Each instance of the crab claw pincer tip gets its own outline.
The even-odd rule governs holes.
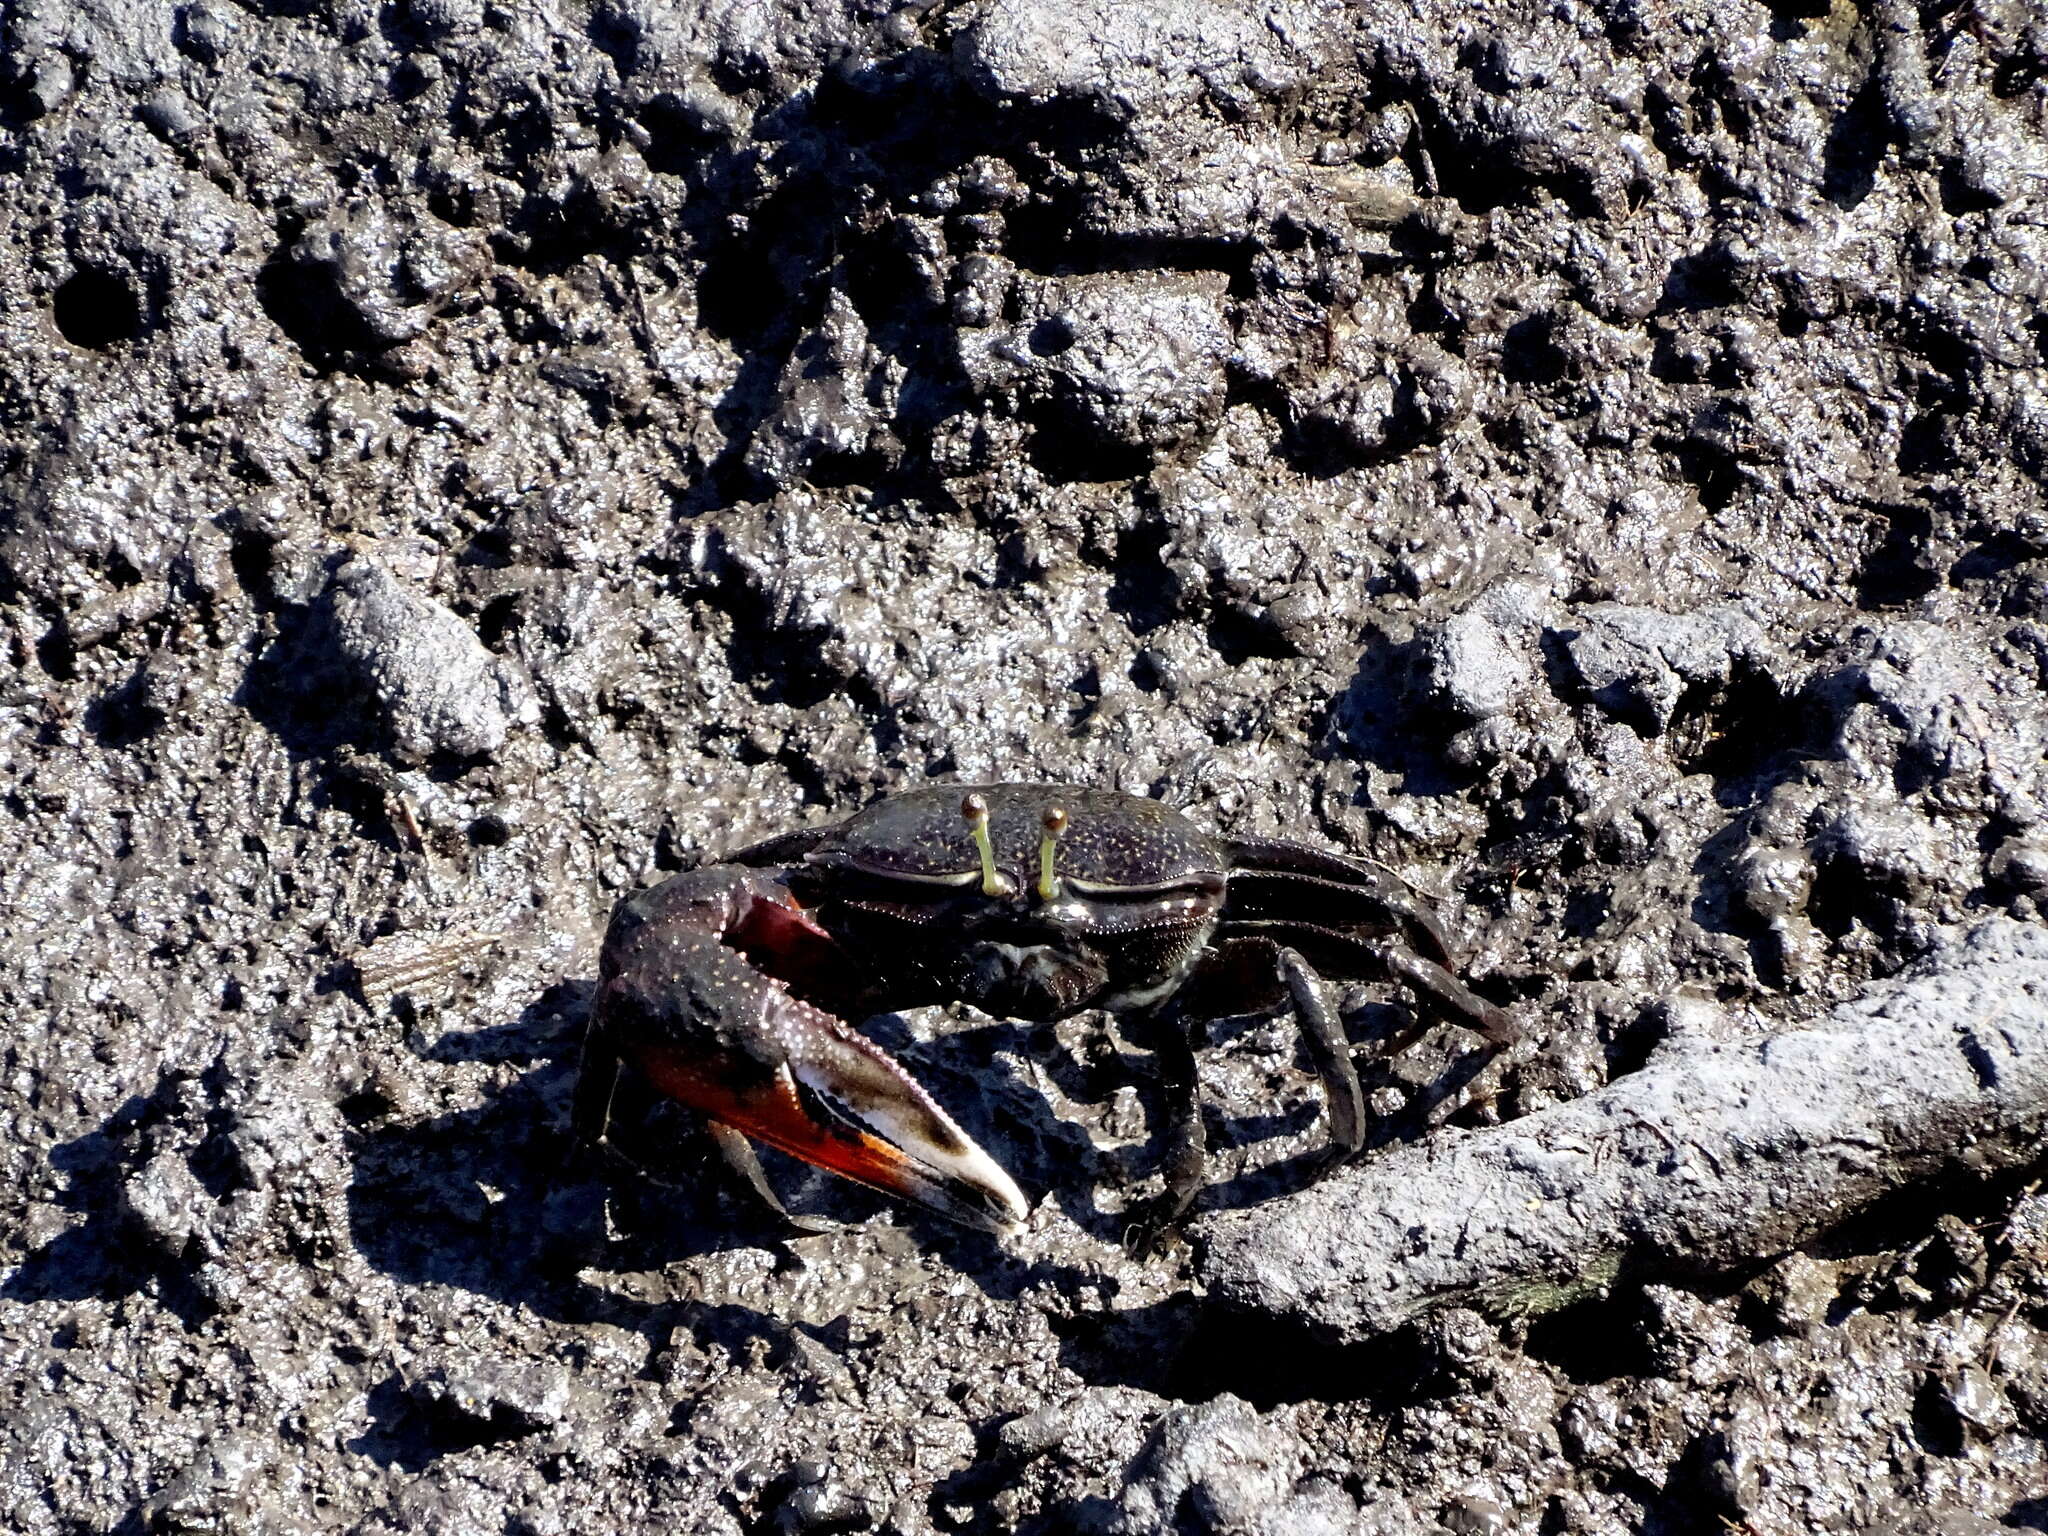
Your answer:
[[[826,1015],[818,1015],[819,1025],[790,1056],[788,1065],[808,1122],[823,1132],[823,1143],[805,1156],[844,1176],[897,1195],[964,1224],[1004,1236],[1017,1232],[1028,1216],[1028,1205],[1013,1179],[953,1121],[904,1069],[879,1049]]]

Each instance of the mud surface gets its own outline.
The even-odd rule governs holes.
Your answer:
[[[1820,1093],[1860,1133],[1847,1186],[1729,1229],[1683,1219],[1722,1167],[1682,1156],[1627,1212],[1660,1258],[1636,1272],[1589,1246],[1584,1272],[1401,1315],[1232,1280],[1231,1253],[1276,1265],[1313,1214],[1404,1164],[1485,1170],[1492,1136],[1541,1141],[1574,1101],[1688,1058],[1771,1062],[1767,1037],[1942,1020],[1944,975],[2038,1036],[2040,903],[2048,900],[2048,21],[2028,2],[1442,4],[1053,0],[813,4],[19,0],[0,27],[0,1526],[11,1531],[1783,1532],[2048,1530],[2048,1196],[2037,1190],[2038,1071],[1978,1039],[1963,1076],[1896,1074],[1884,1114]],[[1051,778],[1160,796],[1227,834],[1279,833],[1383,859],[1438,897],[1477,986],[1531,1037],[1462,1108],[1472,1042],[1446,1028],[1395,1054],[1408,1003],[1384,985],[1344,997],[1375,1117],[1367,1163],[1303,1191],[1325,1132],[1312,1064],[1288,1019],[1221,1022],[1204,1056],[1212,1180],[1184,1242],[1141,1264],[1119,1246],[1128,1206],[1157,1189],[1161,1098],[1146,1049],[1095,1018],[1030,1030],[951,1009],[872,1024],[1040,1204],[1008,1248],[774,1167],[800,1204],[851,1224],[794,1239],[735,1186],[691,1125],[642,1096],[621,1107],[658,1180],[575,1157],[566,1115],[603,918],[624,891],[914,781]],[[1813,1105],[1802,1073],[1745,1078],[1745,1146],[1770,1148]],[[1448,1177],[1401,1191],[1453,1224],[1489,1194]]]

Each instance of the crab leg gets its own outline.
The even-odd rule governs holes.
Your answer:
[[[1508,1013],[1472,991],[1453,973],[1430,959],[1401,952],[1397,947],[1385,946],[1381,951],[1388,971],[1420,995],[1428,997],[1455,1019],[1476,1030],[1486,1042],[1496,1047],[1506,1047],[1520,1040],[1520,1030]]]
[[[1361,926],[1400,933],[1416,952],[1447,968],[1454,963],[1446,936],[1434,914],[1392,870],[1363,859],[1352,858],[1277,839],[1234,840],[1229,846],[1236,867],[1231,879],[1231,919],[1301,922],[1305,912],[1314,911],[1313,925],[1340,930]]]
[[[1380,941],[1307,922],[1258,918],[1247,920],[1226,919],[1220,930],[1225,942],[1240,939],[1261,940],[1307,952],[1325,972],[1342,977],[1387,977],[1400,981],[1451,1020],[1499,1048],[1519,1040],[1520,1032],[1509,1013],[1474,992],[1442,965],[1390,942]]]
[[[1325,1002],[1312,969],[1296,950],[1263,937],[1227,940],[1212,956],[1202,983],[1163,1005],[1152,1017],[1162,1031],[1157,1056],[1167,1112],[1164,1192],[1126,1233],[1126,1246],[1136,1258],[1154,1253],[1166,1229],[1183,1215],[1202,1189],[1207,1163],[1206,1133],[1201,1114],[1197,1055],[1208,1017],[1230,1012],[1233,1006],[1216,993],[1219,980],[1239,1003],[1262,1001],[1257,974],[1285,988],[1273,1001],[1289,1003],[1302,1027],[1324,1088],[1333,1158],[1354,1156],[1365,1143],[1365,1098],[1343,1028]]]
[[[1364,1095],[1342,1025],[1325,1002],[1315,972],[1297,951],[1266,936],[1227,939],[1211,953],[1193,985],[1161,1009],[1160,1020],[1167,1032],[1158,1047],[1161,1078],[1167,1094],[1166,1192],[1127,1235],[1127,1246],[1140,1258],[1154,1251],[1166,1228],[1190,1207],[1203,1183],[1206,1157],[1194,1050],[1207,1018],[1267,1004],[1271,985],[1270,1003],[1290,1006],[1302,1027],[1323,1086],[1334,1161],[1353,1156],[1363,1147],[1366,1133]]]
[[[1199,1071],[1196,1050],[1204,1024],[1170,1000],[1151,1016],[1163,1032],[1157,1044],[1157,1061],[1166,1101],[1166,1149],[1163,1165],[1165,1188],[1159,1199],[1139,1215],[1124,1236],[1125,1247],[1134,1258],[1147,1258],[1156,1252],[1167,1229],[1187,1210],[1203,1185],[1207,1161],[1206,1132],[1200,1108]]]
[[[894,1060],[825,1008],[794,994],[784,974],[821,996],[834,996],[845,959],[776,882],[752,870],[721,867],[683,874],[621,905],[608,933],[583,1072],[591,1087],[578,1093],[578,1127],[593,1140],[603,1140],[611,1086],[621,1060],[635,1065],[658,1090],[726,1128],[840,1175],[978,1228],[1003,1233],[1020,1226],[1028,1209],[1015,1183]]]
[[[1303,1029],[1323,1084],[1332,1152],[1339,1159],[1357,1154],[1365,1142],[1364,1095],[1352,1056],[1350,1042],[1325,1003],[1312,970],[1295,950],[1282,946],[1277,949],[1276,963],[1289,991],[1293,1009]]]

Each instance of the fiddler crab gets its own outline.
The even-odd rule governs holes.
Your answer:
[[[1020,1187],[897,1062],[851,1024],[881,1012],[959,1000],[997,1017],[1050,1023],[1092,1008],[1155,1025],[1170,1108],[1165,1193],[1127,1239],[1141,1253],[1188,1207],[1203,1182],[1205,1156],[1195,1046],[1207,1020],[1291,1007],[1303,1029],[1325,1093],[1333,1161],[1360,1150],[1366,1134],[1365,1102],[1346,1036],[1321,995],[1317,977],[1399,980],[1426,1006],[1502,1048],[1518,1036],[1507,1014],[1458,980],[1441,927],[1410,890],[1385,868],[1284,840],[1217,838],[1161,803],[1116,792],[1038,784],[922,787],[884,799],[839,824],[779,836],[625,898],[610,919],[573,1110],[579,1136],[604,1147],[619,1075],[629,1063],[657,1090],[701,1114],[725,1156],[778,1212],[782,1210],[749,1139],[975,1228],[1009,1235],[1030,1211]]]

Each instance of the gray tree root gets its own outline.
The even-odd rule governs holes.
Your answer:
[[[1482,1133],[1434,1135],[1268,1206],[1210,1216],[1198,1225],[1203,1278],[1224,1304],[1299,1322],[1347,1340],[1371,1336],[1440,1306],[1464,1304],[1498,1312],[1542,1311],[1601,1289],[1622,1272],[1705,1274],[1739,1267],[1797,1247],[1883,1194],[1955,1167],[1987,1173],[2040,1159],[2048,1104],[2048,931],[2000,918],[1982,923],[1904,976],[1880,984],[1812,1028],[1756,1040],[1713,1044],[1689,1028],[1663,1044],[1643,1068],[1582,1099]]]

